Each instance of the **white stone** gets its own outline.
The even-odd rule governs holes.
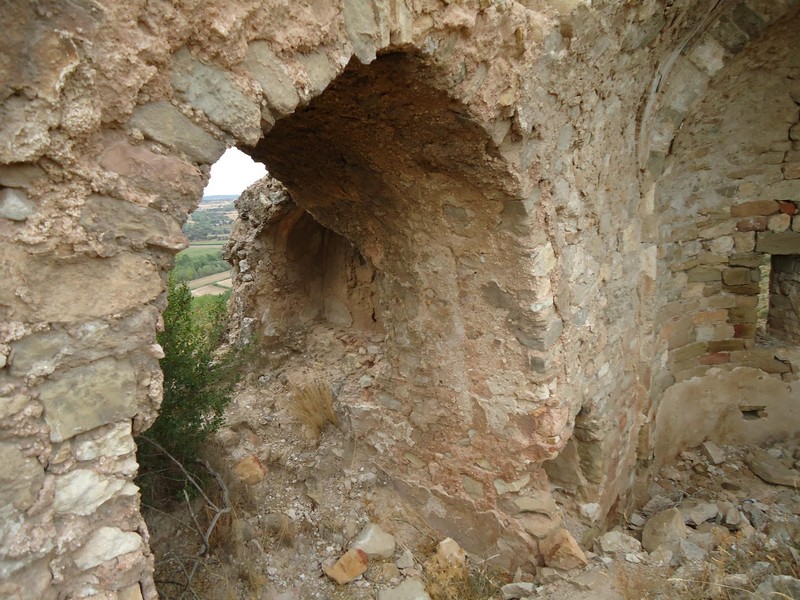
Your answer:
[[[396,542],[394,536],[386,532],[378,525],[370,522],[359,534],[349,548],[362,549],[370,558],[375,557],[389,558],[394,554]]]
[[[17,189],[11,188],[0,189],[0,217],[14,221],[23,221],[36,211],[36,207],[27,197],[25,193]]]
[[[716,444],[709,440],[703,443],[702,446],[703,451],[707,458],[716,465],[722,464],[725,460],[725,454],[723,450],[716,445]]]
[[[601,551],[606,554],[614,554],[637,553],[642,551],[641,543],[636,539],[617,530],[613,530],[604,534],[598,538],[597,543]]]
[[[95,439],[89,439],[75,444],[73,451],[75,458],[80,461],[94,460],[102,456],[113,457],[129,454],[135,450],[131,428],[131,422],[127,420],[115,425]]]
[[[55,481],[55,496],[53,506],[56,512],[83,515],[90,515],[101,505],[126,487],[126,482],[121,479],[104,476],[90,470],[80,469],[57,477]],[[124,491],[131,492],[130,487]]]
[[[525,582],[515,582],[502,586],[501,590],[504,600],[511,600],[524,598],[533,594],[535,590],[535,586],[533,583]]]
[[[123,554],[139,550],[143,544],[140,536],[133,532],[125,532],[115,527],[101,527],[75,555],[75,563],[79,568],[84,570],[96,566]]]

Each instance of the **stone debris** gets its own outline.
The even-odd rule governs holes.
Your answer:
[[[435,557],[443,565],[449,564],[458,565],[463,565],[466,560],[466,553],[456,541],[450,538],[446,538],[437,545]]]
[[[399,569],[408,569],[413,567],[415,563],[413,554],[410,549],[406,549],[397,560],[396,565]]]
[[[716,518],[719,512],[718,506],[713,503],[704,502],[700,503],[684,504],[678,507],[686,524],[696,526]]]
[[[623,555],[627,553],[636,553],[641,552],[642,548],[641,542],[635,538],[615,529],[602,535],[597,539],[596,544],[599,551],[607,555]]]
[[[353,542],[351,548],[359,549],[363,551],[371,558],[379,557],[384,558],[389,558],[394,555],[396,543],[394,536],[386,532],[379,525],[372,523],[368,523]]]
[[[725,453],[721,448],[711,441],[705,441],[701,446],[703,452],[708,459],[710,461],[715,465],[719,465],[725,462]]]
[[[584,566],[589,563],[585,554],[573,537],[567,530],[562,528],[556,530],[540,541],[539,547],[546,565],[553,568],[564,570],[569,570],[575,568]]]
[[[517,600],[533,595],[536,589],[534,583],[525,582],[516,582],[504,585],[501,590],[504,600]]]
[[[425,588],[423,581],[417,577],[412,577],[407,579],[395,588],[379,591],[377,596],[377,600],[431,600],[431,599]]]
[[[671,549],[675,548],[680,542],[686,538],[687,532],[683,517],[677,507],[660,512],[649,519],[642,530],[642,546],[646,551],[651,552],[662,546],[666,546]]]
[[[338,584],[343,585],[348,583],[364,573],[367,569],[369,560],[367,555],[363,550],[357,549],[349,550],[331,565],[323,565],[323,569],[324,573]]]
[[[746,458],[746,463],[753,472],[765,481],[769,483],[791,487],[796,489],[800,487],[800,471],[788,467],[778,458],[771,455],[766,451],[758,449],[751,453]]]
[[[771,575],[757,587],[756,594],[765,600],[784,600],[788,599],[795,600],[800,599],[800,579],[785,575]]]

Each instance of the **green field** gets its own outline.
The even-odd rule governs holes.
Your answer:
[[[222,244],[205,243],[203,244],[193,244],[188,248],[182,251],[177,255],[173,275],[177,281],[189,281],[203,277],[229,271],[231,266],[222,258]]]

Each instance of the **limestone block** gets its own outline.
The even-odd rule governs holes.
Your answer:
[[[731,268],[723,270],[722,274],[722,281],[727,285],[739,285],[748,284],[751,282],[750,275],[750,269],[746,268]]]
[[[122,479],[101,475],[93,471],[84,469],[79,469],[57,477],[55,483],[55,494],[53,506],[56,513],[67,514],[90,515],[102,504],[116,495],[133,495],[138,493],[138,487],[133,484]]]
[[[378,28],[372,0],[344,0],[344,20],[345,30],[353,48],[354,54],[364,64],[370,64],[376,57],[376,44],[375,40],[378,34]]]
[[[757,235],[756,244],[756,251],[776,255],[800,254],[800,233],[796,232],[765,232]]]
[[[335,581],[338,585],[344,585],[365,572],[367,568],[369,560],[367,555],[363,550],[357,549],[350,549],[334,563],[330,565],[323,565],[323,570],[326,575]]]
[[[702,71],[709,76],[713,77],[718,72],[725,66],[725,60],[729,55],[725,48],[715,39],[709,35],[704,35],[701,39],[699,43],[694,46],[688,56],[689,60]]]
[[[294,83],[288,74],[285,66],[276,55],[272,52],[268,43],[264,41],[254,41],[248,45],[244,66],[259,84],[274,116],[284,116],[293,112],[299,101],[299,97],[295,88]],[[323,54],[322,61],[307,58],[307,63],[318,69],[315,73],[324,78],[333,71]],[[333,79],[332,75],[320,89],[320,91]],[[328,65],[327,72],[323,65]]]
[[[140,585],[137,583],[127,587],[119,591],[118,596],[118,600],[143,600],[143,598]]]
[[[43,154],[50,142],[49,128],[57,122],[57,112],[51,110],[48,104],[43,100],[29,101],[22,96],[13,95],[0,103],[0,163],[11,163],[25,161],[33,161]]]
[[[101,457],[115,457],[125,455],[135,451],[135,445],[133,441],[131,421],[127,420],[112,426],[99,434],[84,440],[76,440],[73,449],[73,454],[77,460],[82,461],[94,460]]]
[[[81,224],[86,230],[98,236],[101,240],[110,242],[117,238],[127,239],[137,245],[146,244],[162,247],[178,251],[187,247],[187,241],[178,222],[162,212],[105,196],[95,195],[90,196],[85,205],[82,213]]]
[[[261,113],[257,104],[243,93],[229,74],[217,68],[203,63],[193,57],[187,48],[183,48],[176,53],[173,62],[172,84],[180,97],[205,113],[211,121],[246,144],[254,146],[261,136]]]
[[[26,456],[11,442],[0,442],[0,465],[4,466],[0,474],[0,506],[11,504],[19,510],[25,510],[33,505],[44,480],[44,470],[39,461],[32,457]]]
[[[146,136],[164,145],[182,152],[194,162],[213,164],[225,150],[225,145],[206,132],[179,111],[176,107],[165,101],[160,101],[138,107],[134,112],[129,122],[130,126],[140,129]]]
[[[136,385],[135,372],[129,361],[105,358],[85,366],[72,369],[54,380],[45,382],[40,388],[39,393],[40,399],[45,408],[44,417],[50,429],[50,437],[52,441],[62,441],[75,435],[109,423],[132,417],[138,411],[135,400]]]
[[[788,214],[782,213],[774,215],[768,218],[767,227],[768,230],[774,232],[782,232],[790,229],[791,221],[791,216]]]
[[[0,189],[0,218],[4,218],[13,221],[24,221],[36,211],[36,205],[28,199],[27,195],[21,190],[10,188]]]
[[[395,546],[395,537],[383,530],[379,525],[372,523],[368,523],[366,527],[361,531],[352,544],[351,548],[359,549],[365,552],[368,557],[377,557],[388,558],[394,556]]]
[[[102,527],[82,546],[75,556],[75,563],[80,569],[85,570],[96,566],[123,554],[139,550],[143,544],[140,536],[133,532],[125,532],[115,527]]]
[[[314,52],[307,54],[302,54],[297,56],[297,60],[303,67],[309,82],[309,92],[312,97],[320,94],[337,75],[337,70],[334,65],[324,53],[320,52]]]
[[[784,164],[782,167],[784,178],[788,180],[800,179],[800,162],[796,163],[792,163]]]

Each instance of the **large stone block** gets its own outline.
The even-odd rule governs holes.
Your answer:
[[[88,461],[103,457],[114,457],[126,455],[135,451],[135,446],[132,435],[132,427],[130,419],[117,424],[98,433],[92,432],[85,435],[87,439],[75,440],[73,451],[75,458],[80,461]]]
[[[129,122],[131,126],[140,129],[145,135],[158,142],[182,152],[193,161],[210,164],[214,163],[225,150],[224,143],[216,139],[193,122],[168,102],[164,101],[154,103],[141,106],[136,109]]]
[[[246,95],[227,72],[201,62],[193,57],[187,48],[183,48],[176,53],[173,62],[172,84],[179,96],[206,114],[210,120],[248,145],[255,145],[261,136],[261,113],[257,103]]]
[[[765,232],[757,235],[756,244],[756,251],[771,254],[783,255],[796,254],[800,254],[800,232]]]
[[[136,374],[129,361],[105,358],[88,365],[70,370],[57,379],[45,382],[40,388],[39,397],[45,408],[44,417],[50,429],[50,437],[52,441],[62,441],[82,432],[88,431],[97,427],[132,417],[138,410],[135,402],[136,384]]]
[[[113,242],[117,238],[128,239],[132,244],[140,246],[145,244],[162,247],[177,251],[183,249],[189,244],[177,220],[159,211],[109,197],[94,194],[90,196],[85,205],[82,213],[81,224],[87,231],[98,236],[101,241]]]
[[[287,73],[286,67],[271,50],[268,43],[264,41],[254,41],[248,45],[244,66],[260,85],[274,117],[284,116],[293,112],[299,101],[299,97],[292,80]],[[310,65],[324,70],[319,61],[309,61]],[[324,64],[328,61],[323,56]],[[328,73],[322,73],[323,77]]]

